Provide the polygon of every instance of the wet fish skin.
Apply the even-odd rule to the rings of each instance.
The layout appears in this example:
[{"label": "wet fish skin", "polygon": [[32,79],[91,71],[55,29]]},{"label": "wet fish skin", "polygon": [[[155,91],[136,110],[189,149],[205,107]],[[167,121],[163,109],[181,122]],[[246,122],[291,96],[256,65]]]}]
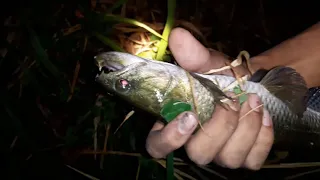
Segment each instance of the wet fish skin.
[{"label": "wet fish skin", "polygon": [[[208,90],[204,87],[195,79],[189,76],[187,72],[180,68],[172,64],[155,61],[151,62],[131,55],[130,54],[114,53],[109,52],[108,54],[103,54],[96,57],[101,59],[105,62],[111,62],[116,59],[130,59],[136,62],[136,64],[131,64],[125,68],[119,71],[107,73],[102,73],[97,77],[97,81],[110,91],[115,93],[135,105],[158,116],[163,105],[172,99],[175,99],[189,103],[194,106],[193,100],[197,103],[197,107],[199,119],[203,122],[210,118],[215,107],[214,98]],[[118,91],[114,85],[120,79],[125,79],[131,84],[131,88],[130,92],[124,93]],[[190,78],[193,82],[194,85],[190,86]]]},{"label": "wet fish skin", "polygon": [[[158,116],[163,105],[167,102],[172,99],[180,100],[191,104],[196,110],[200,121],[203,123],[210,119],[217,103],[223,97],[214,96],[209,88],[204,86],[199,79],[195,78],[183,69],[173,64],[151,60],[147,60],[130,54],[117,52],[109,52],[96,55],[96,61],[99,68],[106,68],[113,69],[114,72],[105,73],[103,72],[96,77],[96,81],[106,88],[107,90],[112,92],[127,100],[136,106]],[[277,97],[268,90],[264,84],[248,81],[242,86],[247,93],[255,93],[260,97],[265,109],[267,109],[272,117],[275,135],[275,144],[282,148],[307,147],[320,148],[320,113],[308,107],[306,108],[301,117],[290,108],[290,103],[284,101]],[[235,81],[234,77],[219,75],[205,75],[194,73],[197,76],[208,79],[221,89],[225,88],[230,84]],[[120,79],[126,80],[131,86],[123,90],[119,84]],[[296,109],[301,109],[298,104]]]},{"label": "wet fish skin", "polygon": [[[291,148],[307,147],[320,148],[320,113],[308,107],[301,117],[291,111],[287,105],[281,100],[273,95],[262,85],[258,83],[248,81],[243,86],[244,90],[248,93],[255,93],[260,97],[265,109],[268,111],[273,121],[273,124],[275,136],[275,143],[280,149],[287,148],[293,147]],[[217,75],[201,75],[207,78],[219,82],[221,88],[227,87],[230,84],[236,80],[232,77]]]}]

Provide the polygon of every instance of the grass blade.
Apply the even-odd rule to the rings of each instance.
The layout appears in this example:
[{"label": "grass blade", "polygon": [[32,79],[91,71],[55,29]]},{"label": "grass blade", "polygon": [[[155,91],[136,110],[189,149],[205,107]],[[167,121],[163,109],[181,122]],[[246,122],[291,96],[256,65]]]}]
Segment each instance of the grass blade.
[{"label": "grass blade", "polygon": [[111,8],[107,10],[107,13],[112,13],[112,11],[118,8],[127,2],[127,0],[117,0],[119,1],[115,2]]},{"label": "grass blade", "polygon": [[116,51],[125,52],[125,50],[124,50],[113,41],[105,36],[97,32],[95,32],[94,35],[96,37],[105,44],[110,47],[114,50]]},{"label": "grass blade", "polygon": [[38,37],[37,36],[33,29],[27,25],[27,27],[30,37],[31,44],[35,51],[37,56],[36,61],[40,64],[41,64],[56,78],[60,78],[60,73],[58,69],[56,67],[49,59],[47,54],[41,44]]},{"label": "grass blade", "polygon": [[68,165],[66,165],[67,167],[79,173],[88,178],[92,180],[99,180],[99,179],[94,177],[79,170]]},{"label": "grass blade", "polygon": [[176,1],[174,0],[169,0],[167,1],[168,5],[168,13],[167,20],[163,33],[163,39],[161,39],[159,46],[159,48],[156,57],[157,60],[162,60],[164,56],[168,45],[168,41],[169,35],[174,24],[174,14],[176,5]]},{"label": "grass blade", "polygon": [[105,15],[104,18],[105,21],[112,21],[125,23],[134,25],[145,29],[154,35],[160,38],[166,40],[164,41],[168,41],[161,36],[163,35],[161,35],[154,30],[150,27],[145,24],[133,19],[128,18],[124,18],[120,16],[112,15]]}]

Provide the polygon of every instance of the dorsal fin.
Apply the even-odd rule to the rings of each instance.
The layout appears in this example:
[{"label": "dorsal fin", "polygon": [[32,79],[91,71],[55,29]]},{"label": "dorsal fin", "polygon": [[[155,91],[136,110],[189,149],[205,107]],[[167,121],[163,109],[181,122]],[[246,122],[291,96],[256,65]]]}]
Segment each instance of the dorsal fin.
[{"label": "dorsal fin", "polygon": [[221,101],[219,101],[226,98],[231,99],[231,98],[226,95],[215,83],[210,80],[198,75],[194,73],[190,72],[189,74],[196,79],[211,93],[214,98],[215,103],[216,103],[224,107]]},{"label": "dorsal fin", "polygon": [[[277,97],[285,103],[292,111],[294,113],[301,116],[306,109],[307,105],[307,93],[308,89],[305,81],[303,77],[291,67],[279,66],[272,69],[261,79],[260,83],[272,94]],[[261,76],[261,74],[256,74],[256,73],[252,76]]]}]

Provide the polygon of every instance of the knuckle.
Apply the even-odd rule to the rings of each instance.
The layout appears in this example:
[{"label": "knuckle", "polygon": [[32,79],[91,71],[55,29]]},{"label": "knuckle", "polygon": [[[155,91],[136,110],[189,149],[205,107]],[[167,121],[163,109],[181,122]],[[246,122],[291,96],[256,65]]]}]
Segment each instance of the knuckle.
[{"label": "knuckle", "polygon": [[200,165],[205,165],[209,164],[212,160],[211,160],[208,158],[204,156],[200,155],[201,156],[197,156],[189,154],[188,155],[191,161],[193,161],[195,164]]},{"label": "knuckle", "polygon": [[170,137],[171,135],[171,133],[165,132],[167,133],[161,132],[160,136],[161,134],[161,140],[162,142],[167,144],[171,144],[172,140],[172,137]]},{"label": "knuckle", "polygon": [[225,131],[229,133],[232,132],[234,132],[238,125],[239,117],[239,113],[228,108],[226,110],[224,107],[220,106],[216,106],[215,112],[214,113],[212,119],[214,119],[214,121],[219,121],[219,124],[221,124],[221,128]]},{"label": "knuckle", "polygon": [[179,145],[177,143],[177,139],[176,139],[174,135],[173,137],[173,133],[165,132],[167,133],[161,133],[161,141],[163,145],[170,148],[171,149],[175,149],[179,148]]},{"label": "knuckle", "polygon": [[175,138],[172,138],[172,133],[168,131],[159,131],[150,133],[147,138],[145,147],[148,153],[154,158],[162,158],[168,154],[170,152],[178,148],[179,148],[179,144],[176,142]]},{"label": "knuckle", "polygon": [[240,123],[244,125],[245,127],[249,127],[246,129],[250,130],[251,129],[255,131],[258,129],[260,130],[262,123],[262,117],[255,113],[250,113],[252,114],[248,114],[247,117],[243,118]]},{"label": "knuckle", "polygon": [[224,166],[231,169],[235,169],[240,168],[243,162],[240,159],[240,158],[234,155],[220,155],[218,159],[218,162]]},{"label": "knuckle", "polygon": [[241,167],[241,163],[238,162],[233,160],[232,158],[227,158],[225,159],[220,161],[221,163],[222,164],[226,167],[232,169],[237,169]]},{"label": "knuckle", "polygon": [[257,139],[256,146],[258,146],[263,147],[263,148],[268,150],[269,149],[271,148],[274,142],[274,136],[272,132],[268,133],[266,133],[261,136],[261,140],[260,138]]},{"label": "knuckle", "polygon": [[206,165],[210,163],[212,161],[208,159],[203,157],[195,158],[191,158],[190,156],[190,158],[195,164],[203,166],[204,165]]},{"label": "knuckle", "polygon": [[159,152],[160,151],[154,148],[154,146],[149,142],[151,141],[147,141],[146,144],[146,150],[149,154],[151,156],[154,158],[159,159],[164,157],[165,156],[164,154]]},{"label": "knuckle", "polygon": [[187,154],[190,160],[199,165],[205,165],[209,164],[212,160],[214,158],[210,158],[210,156],[208,156],[208,152],[203,151],[200,146],[195,146],[187,145],[185,149],[186,149]]},{"label": "knuckle", "polygon": [[248,163],[247,161],[245,165],[246,167],[246,168],[251,170],[256,171],[260,170],[262,166],[262,163],[258,162],[256,162],[248,161]]}]

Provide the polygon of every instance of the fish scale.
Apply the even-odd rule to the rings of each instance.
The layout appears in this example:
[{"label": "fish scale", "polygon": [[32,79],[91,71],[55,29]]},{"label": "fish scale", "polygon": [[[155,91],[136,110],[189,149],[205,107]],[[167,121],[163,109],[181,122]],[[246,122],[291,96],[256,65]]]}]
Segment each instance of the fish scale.
[{"label": "fish scale", "polygon": [[[268,92],[268,90],[258,83],[248,81],[244,83],[242,90],[248,93],[256,93],[260,97],[265,109],[267,109],[270,115],[273,120],[273,124],[275,129],[275,137],[276,143],[283,145],[287,148],[291,144],[296,144],[296,146],[310,146],[311,144],[316,145],[320,144],[320,113],[309,108],[304,112],[303,118],[299,119],[297,115],[293,114],[287,106],[279,99]],[[232,77],[221,75],[206,75],[198,74],[205,78],[209,79],[213,82],[218,82],[219,88],[224,89],[236,80],[234,77]],[[301,142],[297,142],[302,138],[298,139],[292,138],[295,137],[299,138],[301,134],[309,134],[311,139],[307,140],[303,138]],[[320,93],[320,91],[316,91],[311,94]],[[229,91],[233,91],[230,88]]]},{"label": "fish scale", "polygon": [[[127,53],[113,52],[107,52],[96,55],[96,62],[100,69],[105,68],[113,70],[106,72],[102,71],[97,76],[95,80],[109,91],[118,95],[134,105],[153,114],[160,115],[160,111],[164,104],[173,99],[183,101],[191,104],[197,111],[199,120],[203,123],[211,118],[213,112],[216,106],[225,94],[221,91],[237,80],[234,77],[221,75],[206,75],[188,72],[178,66],[169,63],[145,59]],[[262,77],[260,82],[245,81],[242,90],[248,93],[255,93],[260,97],[264,107],[272,117],[275,135],[275,146],[281,149],[302,148],[312,148],[320,149],[320,103],[319,99],[320,89],[315,89],[308,92],[305,82],[301,76],[293,69],[288,67],[275,67]],[[120,89],[116,89],[123,86],[114,85],[124,78],[131,85]],[[308,103],[304,104],[303,98],[308,93],[310,94]],[[256,72],[252,77],[258,77]]]},{"label": "fish scale", "polygon": [[319,99],[320,95],[320,87],[313,87],[315,88],[311,88],[308,93],[309,98],[308,103],[308,107],[312,107],[316,109],[320,109],[320,103]]}]

